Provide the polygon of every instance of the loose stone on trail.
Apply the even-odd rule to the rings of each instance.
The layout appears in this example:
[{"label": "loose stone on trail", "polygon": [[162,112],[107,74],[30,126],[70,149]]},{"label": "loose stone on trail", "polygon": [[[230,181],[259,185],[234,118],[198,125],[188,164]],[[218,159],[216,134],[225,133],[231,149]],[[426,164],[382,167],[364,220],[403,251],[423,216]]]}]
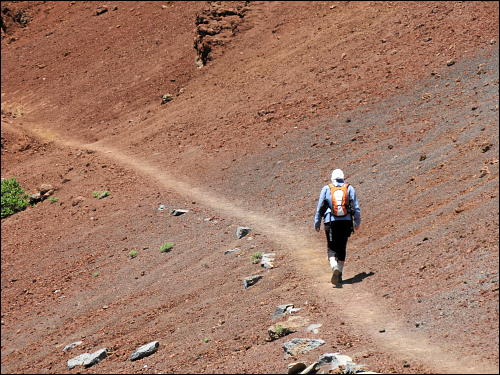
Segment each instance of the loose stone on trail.
[{"label": "loose stone on trail", "polygon": [[343,355],[339,353],[325,353],[319,357],[318,362],[318,367],[327,366],[326,371],[335,371],[340,366],[347,366],[347,362],[352,362],[352,358],[346,355]]},{"label": "loose stone on trail", "polygon": [[318,329],[323,325],[319,323],[316,324],[310,324],[306,329],[307,332],[310,332],[318,335],[319,331]]},{"label": "loose stone on trail", "polygon": [[239,239],[243,238],[245,236],[249,233],[251,232],[251,228],[247,227],[243,227],[239,226],[236,231],[236,237]]},{"label": "loose stone on trail", "polygon": [[302,354],[314,349],[326,343],[325,341],[320,339],[296,338],[288,341],[283,344],[283,348],[286,354],[286,355],[290,355],[295,356],[298,354]]},{"label": "loose stone on trail", "polygon": [[226,250],[224,251],[224,255],[225,255],[241,251],[241,249],[237,248],[233,248],[235,249]]},{"label": "loose stone on trail", "polygon": [[67,345],[63,348],[63,352],[69,351],[70,350],[83,343],[82,341],[77,341],[72,343],[71,343]]},{"label": "loose stone on trail", "polygon": [[175,209],[171,211],[171,215],[174,216],[179,216],[184,214],[188,212],[189,212],[189,210],[181,209]]},{"label": "loose stone on trail", "polygon": [[291,309],[295,307],[294,306],[293,304],[280,304],[282,305],[278,305],[275,311],[272,316],[273,321],[274,320],[290,312]]},{"label": "loose stone on trail", "polygon": [[77,366],[82,366],[82,365],[86,368],[90,367],[98,363],[102,360],[107,357],[107,349],[105,348],[90,354],[86,353],[82,354],[67,361],[67,365],[70,370]]},{"label": "loose stone on trail", "polygon": [[165,104],[173,100],[173,96],[169,94],[166,94],[162,96],[162,99],[161,104]]},{"label": "loose stone on trail", "polygon": [[260,263],[260,265],[265,268],[270,269],[274,268],[273,262],[276,255],[275,253],[265,253],[264,255],[263,253]]},{"label": "loose stone on trail", "polygon": [[158,341],[154,341],[137,348],[136,351],[130,356],[130,361],[133,361],[138,360],[153,354],[157,351],[159,346],[159,342]]},{"label": "loose stone on trail", "polygon": [[255,284],[264,276],[258,275],[253,275],[244,279],[243,282],[244,288],[246,289]]},{"label": "loose stone on trail", "polygon": [[305,369],[300,372],[300,374],[314,374],[316,373],[317,369],[318,362],[314,362]]},{"label": "loose stone on trail", "polygon": [[306,363],[296,362],[294,363],[288,364],[288,370],[287,374],[291,375],[292,374],[297,374],[306,369],[307,367]]}]

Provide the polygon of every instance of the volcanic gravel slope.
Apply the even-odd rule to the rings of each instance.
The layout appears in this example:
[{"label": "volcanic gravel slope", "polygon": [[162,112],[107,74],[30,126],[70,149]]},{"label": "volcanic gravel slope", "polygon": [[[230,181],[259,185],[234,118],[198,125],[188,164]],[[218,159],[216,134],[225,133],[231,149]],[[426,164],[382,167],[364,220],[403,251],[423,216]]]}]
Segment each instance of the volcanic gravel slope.
[{"label": "volcanic gravel slope", "polygon": [[[59,202],[45,201],[2,221],[2,322],[1,353],[2,373],[67,373],[66,361],[79,354],[108,347],[109,357],[81,373],[284,373],[287,364],[296,360],[313,361],[322,353],[339,352],[377,372],[420,373],[498,372],[498,2],[154,2],[2,2],[2,178],[15,177],[30,194],[42,183],[54,184]],[[314,233],[312,219],[320,190],[336,167],[342,168],[359,195],[363,218],[362,229],[350,239],[342,289],[331,288],[323,233]],[[322,323],[318,335],[302,330],[273,342],[265,341],[276,305],[292,302],[309,323]],[[207,15],[213,50],[205,66],[197,68],[193,42],[199,35],[199,14]],[[322,338],[327,344],[297,358],[285,358],[282,343],[293,337]],[[159,352],[139,362],[127,360],[134,349],[152,340],[160,341]],[[249,259],[255,251],[276,252],[275,269],[265,270]],[[237,225],[251,225],[251,234],[239,240],[234,235]],[[242,279],[257,273],[264,278],[244,291]],[[66,354],[61,350],[66,344],[80,339],[84,343]],[[160,253],[159,247],[168,240],[176,244],[170,253]],[[190,212],[178,217],[168,215],[171,208],[187,208]],[[95,200],[91,192],[109,190],[111,196]],[[173,101],[160,105],[162,95],[171,93]],[[224,255],[223,251],[237,247],[240,253]],[[132,249],[139,250],[136,258],[127,256]]]}]

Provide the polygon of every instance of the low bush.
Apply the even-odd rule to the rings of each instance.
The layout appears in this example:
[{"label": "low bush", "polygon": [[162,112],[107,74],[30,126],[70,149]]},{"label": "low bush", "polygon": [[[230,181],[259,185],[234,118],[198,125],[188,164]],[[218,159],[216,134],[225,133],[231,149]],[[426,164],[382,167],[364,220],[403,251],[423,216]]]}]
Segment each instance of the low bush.
[{"label": "low bush", "polygon": [[110,192],[108,191],[96,191],[92,194],[94,198],[101,199],[106,197],[110,195]]},{"label": "low bush", "polygon": [[256,264],[259,263],[262,258],[263,253],[261,252],[255,252],[255,253],[251,255],[251,257],[252,263]]},{"label": "low bush", "polygon": [[160,246],[160,252],[162,253],[170,251],[173,248],[174,244],[173,242],[167,242]]},{"label": "low bush", "polygon": [[1,218],[9,216],[15,213],[24,210],[28,206],[29,202],[28,196],[25,192],[14,177],[9,179],[1,179]]}]

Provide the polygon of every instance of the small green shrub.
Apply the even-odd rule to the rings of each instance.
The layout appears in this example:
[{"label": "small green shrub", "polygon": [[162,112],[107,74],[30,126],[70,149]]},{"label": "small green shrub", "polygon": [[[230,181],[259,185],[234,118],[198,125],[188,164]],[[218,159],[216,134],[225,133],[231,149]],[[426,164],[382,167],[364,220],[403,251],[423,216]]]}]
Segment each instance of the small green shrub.
[{"label": "small green shrub", "polygon": [[269,338],[268,341],[271,341],[276,340],[282,337],[292,333],[296,331],[280,324],[275,325],[275,326],[268,329]]},{"label": "small green shrub", "polygon": [[203,338],[203,342],[206,343],[208,343],[210,340],[207,338]]},{"label": "small green shrub", "polygon": [[101,274],[98,272],[93,272],[92,274],[92,278],[93,276],[94,278],[99,276]]},{"label": "small green shrub", "polygon": [[162,253],[170,251],[173,248],[174,244],[173,242],[167,242],[160,246],[160,252]]},{"label": "small green shrub", "polygon": [[59,201],[59,198],[55,197],[49,197],[48,199],[51,203],[55,203],[55,202]]},{"label": "small green shrub", "polygon": [[279,324],[277,324],[274,328],[274,329],[276,333],[279,337],[283,336],[283,335],[285,331],[285,327]]},{"label": "small green shrub", "polygon": [[92,194],[94,198],[101,199],[106,197],[110,195],[110,192],[108,191],[96,191],[92,193]]},{"label": "small green shrub", "polygon": [[261,252],[255,252],[255,253],[251,255],[251,259],[253,264],[259,263],[262,258],[263,253]]},{"label": "small green shrub", "polygon": [[18,183],[14,177],[10,179],[3,179],[1,182],[1,218],[9,216],[15,213],[23,210],[27,207],[29,202],[28,197]]},{"label": "small green shrub", "polygon": [[135,250],[131,250],[128,255],[132,258],[134,258],[138,255],[138,251],[134,249]]}]

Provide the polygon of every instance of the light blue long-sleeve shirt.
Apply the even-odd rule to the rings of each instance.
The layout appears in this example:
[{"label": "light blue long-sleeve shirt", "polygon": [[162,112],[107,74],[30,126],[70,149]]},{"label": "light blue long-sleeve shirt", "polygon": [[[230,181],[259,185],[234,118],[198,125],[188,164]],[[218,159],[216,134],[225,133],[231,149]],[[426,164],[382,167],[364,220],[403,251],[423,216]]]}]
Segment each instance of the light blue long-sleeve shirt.
[{"label": "light blue long-sleeve shirt", "polygon": [[[316,213],[314,219],[314,224],[315,228],[319,228],[321,224],[320,210],[325,200],[328,202],[328,207],[325,212],[323,218],[325,223],[338,220],[351,220],[351,214],[349,213],[345,216],[341,217],[337,217],[331,214],[331,210],[330,207],[332,207],[331,192],[329,186],[325,185],[322,189],[320,195],[317,206]],[[349,199],[353,202],[354,212],[354,222],[355,226],[359,226],[361,222],[361,212],[354,187],[351,185],[349,185],[348,190]],[[332,184],[335,186],[343,186],[345,181],[341,180],[337,180]]]}]

